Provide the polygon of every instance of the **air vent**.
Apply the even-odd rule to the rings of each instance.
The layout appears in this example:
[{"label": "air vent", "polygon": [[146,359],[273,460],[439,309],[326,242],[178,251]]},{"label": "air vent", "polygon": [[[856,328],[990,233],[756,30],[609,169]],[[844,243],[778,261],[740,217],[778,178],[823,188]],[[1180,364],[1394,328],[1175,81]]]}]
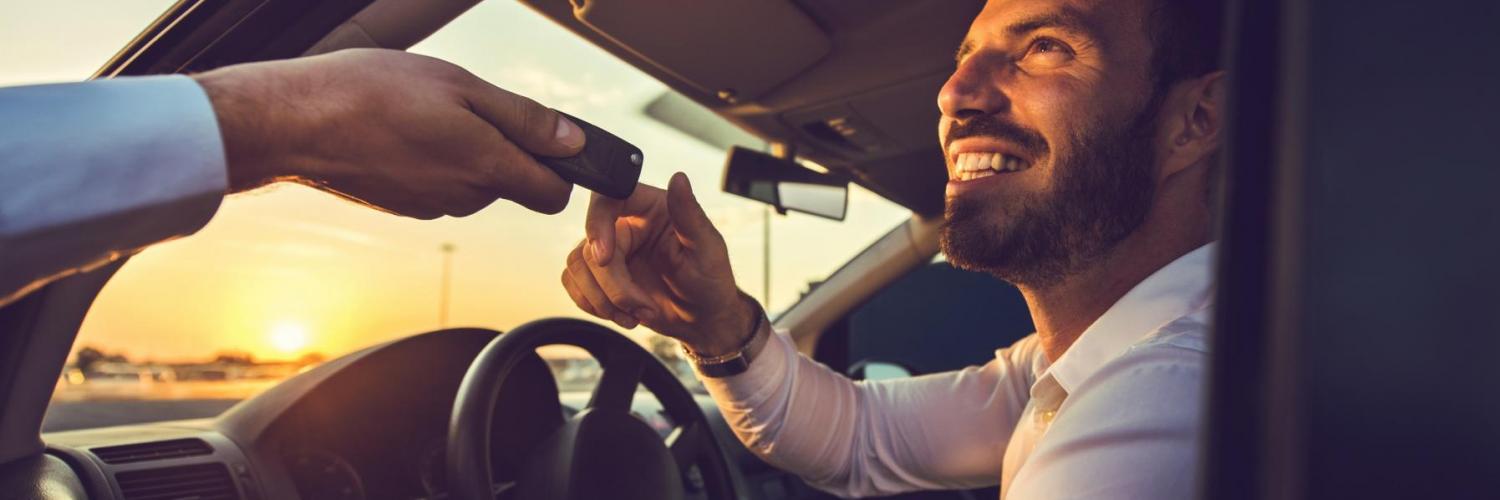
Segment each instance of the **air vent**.
[{"label": "air vent", "polygon": [[96,456],[108,464],[118,464],[211,454],[213,450],[211,446],[203,440],[195,438],[180,439],[96,448],[89,450]]},{"label": "air vent", "polygon": [[240,500],[238,490],[226,466],[221,463],[211,463],[116,473],[115,477],[125,500]]}]

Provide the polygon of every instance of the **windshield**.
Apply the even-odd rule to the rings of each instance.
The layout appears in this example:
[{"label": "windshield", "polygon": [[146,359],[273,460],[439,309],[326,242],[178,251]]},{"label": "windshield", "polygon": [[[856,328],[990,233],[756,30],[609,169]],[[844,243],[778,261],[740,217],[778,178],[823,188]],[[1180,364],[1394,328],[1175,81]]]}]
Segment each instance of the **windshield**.
[{"label": "windshield", "polygon": [[[132,259],[104,288],[84,322],[63,377],[58,382],[45,429],[51,431],[125,423],[210,416],[311,365],[377,343],[447,327],[481,327],[504,331],[535,319],[557,316],[582,317],[558,283],[565,256],[581,237],[588,192],[576,188],[568,210],[554,216],[539,215],[502,201],[468,218],[419,221],[379,213],[303,187],[282,185],[227,198],[210,224],[196,235],[152,247]],[[643,110],[668,88],[515,2],[483,2],[411,51],[449,60],[497,85],[585,119],[634,143],[648,154],[642,182],[661,186],[677,169],[689,174],[708,213],[727,239],[740,288],[760,299],[769,296],[772,314],[793,304],[808,288],[909,215],[908,211],[855,186],[845,222],[836,222],[798,214],[769,216],[764,205],[718,192],[725,152],[651,119]],[[0,20],[0,44],[37,50],[0,52],[0,85],[75,80],[86,77],[172,2],[93,0],[92,5],[31,3]],[[587,388],[598,370],[565,350],[543,350],[565,390]],[[687,366],[672,358],[676,345],[639,328],[626,334],[650,347],[691,381]],[[77,26],[86,40],[28,26]],[[75,18],[78,11],[102,12],[97,17]],[[768,268],[771,288],[763,286]],[[8,25],[29,16],[25,24]]]}]

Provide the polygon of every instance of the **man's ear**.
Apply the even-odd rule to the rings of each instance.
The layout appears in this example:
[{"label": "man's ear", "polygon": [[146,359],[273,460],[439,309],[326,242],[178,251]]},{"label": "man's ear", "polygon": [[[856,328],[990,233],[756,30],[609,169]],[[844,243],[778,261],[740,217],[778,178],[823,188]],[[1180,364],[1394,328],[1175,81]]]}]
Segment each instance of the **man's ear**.
[{"label": "man's ear", "polygon": [[1166,142],[1161,173],[1163,179],[1210,157],[1221,146],[1221,136],[1225,123],[1225,73],[1221,70],[1178,83],[1173,89],[1166,107],[1169,113],[1163,122]]}]

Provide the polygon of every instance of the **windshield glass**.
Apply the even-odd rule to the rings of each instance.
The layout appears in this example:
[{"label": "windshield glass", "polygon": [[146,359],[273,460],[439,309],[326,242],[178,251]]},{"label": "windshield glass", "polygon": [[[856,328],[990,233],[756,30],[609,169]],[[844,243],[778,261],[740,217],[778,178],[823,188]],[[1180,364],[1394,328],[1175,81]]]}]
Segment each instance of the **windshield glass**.
[{"label": "windshield glass", "polygon": [[[535,319],[557,316],[584,317],[558,283],[565,256],[581,238],[588,193],[577,188],[567,210],[555,216],[539,215],[502,201],[468,218],[419,221],[379,213],[303,187],[282,185],[226,199],[210,224],[194,236],[154,246],[133,258],[106,286],[86,318],[49,410],[46,431],[126,423],[209,416],[312,365],[370,345],[446,327],[480,327],[504,331]],[[642,181],[660,186],[678,169],[689,174],[706,209],[727,240],[740,288],[758,298],[766,298],[765,271],[770,268],[769,308],[773,314],[795,302],[805,290],[909,215],[908,211],[855,186],[845,222],[836,222],[799,214],[767,216],[764,205],[719,192],[725,152],[651,119],[643,112],[648,103],[669,91],[664,85],[515,2],[483,2],[411,51],[450,60],[495,84],[583,118],[636,144],[648,154]],[[0,85],[75,80],[86,77],[172,2],[93,0],[87,8],[78,2],[13,4],[0,21],[0,46],[30,48],[24,57],[16,51],[2,52]],[[545,351],[564,390],[587,388],[598,369],[569,351]],[[650,347],[691,380],[684,364],[672,359],[675,344],[639,328],[626,334]],[[80,39],[26,26],[79,26]],[[77,18],[75,12],[97,12],[97,16]]]}]

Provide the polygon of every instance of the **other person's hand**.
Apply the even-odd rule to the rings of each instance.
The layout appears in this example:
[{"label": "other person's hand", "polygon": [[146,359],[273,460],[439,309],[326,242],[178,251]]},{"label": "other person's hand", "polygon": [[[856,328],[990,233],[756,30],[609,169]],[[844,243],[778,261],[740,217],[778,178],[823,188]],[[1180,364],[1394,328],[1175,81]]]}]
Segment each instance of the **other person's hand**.
[{"label": "other person's hand", "polygon": [[276,181],[300,182],[385,211],[422,219],[469,215],[504,197],[538,212],[555,213],[565,208],[572,186],[536,161],[532,154],[559,157],[575,155],[584,145],[583,131],[556,112],[529,99],[495,87],[459,67],[434,58],[392,50],[352,49],[312,57],[229,66],[193,76],[207,92],[217,115],[225,144],[231,191],[243,191]]},{"label": "other person's hand", "polygon": [[585,312],[631,329],[640,323],[660,333],[681,340],[696,353],[710,357],[731,352],[744,343],[750,335],[758,309],[742,297],[735,284],[724,239],[713,226],[693,194],[686,175],[678,173],[672,177],[666,190],[640,184],[630,198],[620,201],[594,194],[587,214],[586,237],[569,255],[561,281],[572,299]]}]

